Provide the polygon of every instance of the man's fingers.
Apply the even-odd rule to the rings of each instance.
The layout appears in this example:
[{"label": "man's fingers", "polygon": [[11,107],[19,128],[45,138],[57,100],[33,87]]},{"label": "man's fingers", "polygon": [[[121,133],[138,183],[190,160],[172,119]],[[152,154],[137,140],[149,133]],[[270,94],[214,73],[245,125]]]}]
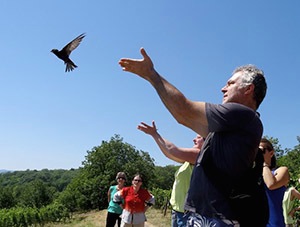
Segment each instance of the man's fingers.
[{"label": "man's fingers", "polygon": [[140,50],[141,53],[144,58],[149,58],[144,48],[142,47]]},{"label": "man's fingers", "polygon": [[156,129],[155,121],[153,119],[152,123],[152,127]]}]

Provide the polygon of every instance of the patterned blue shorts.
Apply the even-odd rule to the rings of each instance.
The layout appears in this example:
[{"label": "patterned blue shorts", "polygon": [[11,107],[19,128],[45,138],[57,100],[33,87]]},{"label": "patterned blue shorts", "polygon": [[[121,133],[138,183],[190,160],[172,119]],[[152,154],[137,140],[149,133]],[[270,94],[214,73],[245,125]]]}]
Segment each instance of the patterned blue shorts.
[{"label": "patterned blue shorts", "polygon": [[206,217],[196,213],[190,212],[189,211],[188,216],[187,227],[238,227],[240,226],[238,222],[236,221],[229,220],[225,219],[219,219]]}]

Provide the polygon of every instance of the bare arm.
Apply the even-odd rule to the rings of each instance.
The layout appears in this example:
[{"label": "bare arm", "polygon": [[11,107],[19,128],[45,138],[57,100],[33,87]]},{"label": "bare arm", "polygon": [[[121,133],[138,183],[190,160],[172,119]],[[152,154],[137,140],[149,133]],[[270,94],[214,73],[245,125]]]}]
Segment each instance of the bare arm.
[{"label": "bare arm", "polygon": [[144,59],[132,59],[124,58],[119,61],[119,63],[123,70],[136,74],[151,83],[157,92],[165,106],[177,121],[179,123],[184,125],[204,137],[206,137],[208,133],[208,127],[204,102],[197,102],[189,100],[176,88],[166,80],[158,74],[154,68],[152,61],[143,48],[141,48],[141,53]]},{"label": "bare arm", "polygon": [[195,164],[195,161],[197,156],[200,151],[200,149],[194,147],[190,148],[180,148],[166,139],[161,137],[161,136],[157,131],[156,126],[154,121],[153,121],[151,126],[143,122],[141,122],[139,126],[138,124],[138,129],[149,135],[151,135],[165,156],[176,162],[182,163],[186,161],[192,164]]},{"label": "bare arm", "polygon": [[110,187],[107,193],[108,200],[108,204],[109,203],[111,199],[110,196]]},{"label": "bare arm", "polygon": [[270,190],[273,190],[283,186],[287,185],[289,181],[289,175],[288,168],[284,166],[282,167],[280,167],[276,170],[274,176],[271,171],[268,167],[264,167],[263,170],[263,178],[266,185]]},{"label": "bare arm", "polygon": [[295,214],[295,212],[300,210],[300,206],[295,208],[294,208],[290,211],[288,215],[289,215],[293,218]]},{"label": "bare arm", "polygon": [[295,199],[296,199],[300,200],[300,193],[296,188],[292,188],[291,194],[292,196],[292,200]]}]

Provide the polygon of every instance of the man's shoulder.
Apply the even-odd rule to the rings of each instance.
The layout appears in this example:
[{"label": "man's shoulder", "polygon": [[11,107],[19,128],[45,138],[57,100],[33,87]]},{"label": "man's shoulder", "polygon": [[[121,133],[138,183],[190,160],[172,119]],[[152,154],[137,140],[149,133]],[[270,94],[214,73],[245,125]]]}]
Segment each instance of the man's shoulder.
[{"label": "man's shoulder", "polygon": [[229,103],[218,104],[206,103],[206,109],[209,110],[215,110],[221,112],[229,112],[236,111],[241,112],[239,111],[247,112],[256,113],[256,111],[249,107],[242,104],[231,102],[227,102]]},{"label": "man's shoulder", "polygon": [[229,129],[240,128],[245,126],[248,127],[250,122],[253,122],[250,124],[256,125],[261,124],[259,114],[254,110],[244,105],[237,103],[224,103],[222,104],[207,104],[206,111],[209,127],[210,131],[221,131]]}]

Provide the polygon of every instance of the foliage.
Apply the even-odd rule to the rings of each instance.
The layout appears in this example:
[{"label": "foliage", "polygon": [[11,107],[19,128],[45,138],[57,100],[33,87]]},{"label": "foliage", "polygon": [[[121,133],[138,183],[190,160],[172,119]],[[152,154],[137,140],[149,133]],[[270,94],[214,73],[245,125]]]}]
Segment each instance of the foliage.
[{"label": "foliage", "polygon": [[64,190],[65,188],[76,175],[78,171],[78,170],[73,169],[67,170],[57,169],[59,170],[52,170],[44,169],[39,171],[35,170],[18,171],[8,172],[0,174],[0,186],[3,187],[11,186],[12,187],[23,185],[29,183],[33,181],[40,180],[45,183],[47,183],[52,186],[56,188],[56,190],[60,192]]},{"label": "foliage", "polygon": [[15,206],[16,202],[15,200],[16,200],[13,195],[13,192],[12,187],[0,187],[0,209],[5,208],[9,208]]},{"label": "foliage", "polygon": [[168,165],[164,167],[158,166],[155,167],[155,179],[156,180],[152,181],[152,188],[159,188],[165,190],[173,189],[172,188],[174,180],[174,176],[176,171],[178,170],[179,166],[169,165]]},{"label": "foliage", "polygon": [[54,222],[66,221],[69,217],[69,213],[65,207],[61,204],[53,203],[53,204],[40,208],[42,209],[27,207],[19,207],[8,209],[0,209],[0,226],[10,227],[17,226],[25,226],[23,227],[32,226],[36,226],[38,225],[43,226],[45,223]]},{"label": "foliage", "polygon": [[[9,172],[0,174],[0,226],[30,226],[43,225],[49,222],[53,223],[66,220],[70,217],[69,214],[78,211],[85,211],[97,209],[101,210],[107,208],[107,192],[110,185],[116,184],[115,175],[120,171],[126,172],[127,178],[127,186],[131,185],[131,180],[135,173],[139,173],[143,175],[144,179],[143,186],[149,189],[156,199],[155,208],[168,208],[168,201],[170,197],[175,173],[180,166],[169,165],[163,167],[154,165],[154,161],[147,152],[136,150],[134,146],[125,143],[119,135],[116,135],[108,141],[102,141],[101,145],[92,148],[87,154],[83,163],[83,167],[76,170],[50,170],[44,169],[40,171],[32,170]],[[291,178],[290,185],[297,188],[300,186],[297,180],[300,176],[300,137],[297,138],[298,144],[292,149],[282,149],[278,139],[271,137],[265,137],[271,141],[274,147],[276,154],[278,166],[288,166]]]},{"label": "foliage", "polygon": [[155,197],[155,206],[153,207],[161,209],[168,205],[170,198],[171,194],[171,190],[164,190],[159,188],[155,188],[151,190],[151,192]]},{"label": "foliage", "polygon": [[[154,161],[147,152],[137,150],[132,145],[123,142],[123,140],[119,135],[115,135],[108,142],[103,140],[101,145],[93,148],[92,150],[88,151],[79,174],[70,184],[62,194],[59,199],[65,199],[69,196],[70,200],[63,202],[68,202],[67,207],[72,207],[68,204],[73,204],[73,211],[77,210],[102,209],[107,207],[107,192],[111,184],[116,184],[115,179],[117,172],[122,171],[126,173],[127,177],[127,185],[130,185],[132,177],[137,173],[143,174],[143,186],[147,187],[151,185],[151,181],[154,175]],[[71,199],[71,194],[77,195]]]},{"label": "foliage", "polygon": [[50,170],[44,169],[40,171],[35,170],[17,171],[4,173],[0,174],[0,209],[7,208],[11,208],[16,206],[38,208],[45,206],[53,202],[59,192],[63,191],[66,187],[76,175],[78,171],[73,169],[69,170]]},{"label": "foliage", "polygon": [[53,200],[55,192],[55,188],[52,187],[40,180],[35,180],[31,182],[17,187],[16,187],[14,191],[14,198],[18,198],[17,203],[18,206],[27,207],[25,206],[39,208],[45,205],[46,205],[50,204]]},{"label": "foliage", "polygon": [[286,154],[278,159],[278,165],[281,166],[287,166],[289,170],[290,176],[290,185],[296,186],[295,185],[297,184],[298,180],[300,177],[300,168],[299,170],[300,162],[300,138],[298,137],[297,136],[298,144],[292,149],[286,149]]}]

